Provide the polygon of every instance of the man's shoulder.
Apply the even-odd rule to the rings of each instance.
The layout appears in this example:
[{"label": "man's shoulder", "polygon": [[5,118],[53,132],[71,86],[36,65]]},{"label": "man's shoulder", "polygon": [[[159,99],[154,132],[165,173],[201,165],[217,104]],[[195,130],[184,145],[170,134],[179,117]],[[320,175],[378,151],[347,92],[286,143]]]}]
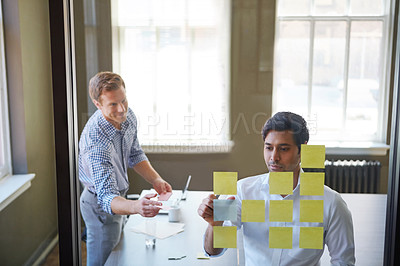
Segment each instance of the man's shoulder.
[{"label": "man's shoulder", "polygon": [[100,120],[102,115],[100,111],[98,109],[89,119],[86,124],[81,134],[80,141],[80,148],[86,147],[95,146],[107,147],[109,142],[110,142],[107,137],[99,123]]},{"label": "man's shoulder", "polygon": [[132,123],[135,124],[137,123],[137,119],[135,114],[132,109],[128,107],[127,115],[127,119],[130,123],[131,125]]},{"label": "man's shoulder", "polygon": [[89,118],[86,123],[82,133],[86,131],[90,131],[100,127],[99,124],[100,116],[101,118],[102,114],[100,110],[96,110]]},{"label": "man's shoulder", "polygon": [[325,185],[324,186],[324,204],[333,206],[342,205],[346,203],[338,192]]},{"label": "man's shoulder", "polygon": [[339,196],[340,198],[340,194],[336,191],[332,189],[326,185],[324,185],[324,195],[330,198],[334,198]]}]

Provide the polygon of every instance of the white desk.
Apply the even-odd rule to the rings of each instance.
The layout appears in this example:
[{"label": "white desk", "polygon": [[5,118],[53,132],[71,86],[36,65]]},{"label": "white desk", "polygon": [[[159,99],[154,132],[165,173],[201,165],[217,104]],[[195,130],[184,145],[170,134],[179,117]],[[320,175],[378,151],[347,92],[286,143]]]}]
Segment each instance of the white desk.
[{"label": "white desk", "polygon": [[[238,250],[234,249],[228,249],[224,255],[218,258],[213,258],[209,260],[201,260],[197,259],[197,253],[202,252],[203,236],[207,223],[200,218],[197,213],[197,209],[202,199],[212,192],[199,192],[190,191],[186,201],[181,202],[181,222],[185,223],[185,231],[176,235],[163,240],[157,239],[155,249],[145,249],[145,235],[135,233],[129,230],[133,224],[140,223],[145,219],[139,215],[134,215],[130,217],[126,226],[120,242],[111,254],[107,261],[106,265],[144,265],[148,266],[157,265],[238,265],[237,258],[237,251],[239,251],[239,265],[244,265],[244,258],[242,244],[241,231],[238,231]],[[352,214],[355,234],[356,258],[356,265],[383,265],[384,236],[385,230],[386,206],[386,195],[372,194],[342,194],[343,199],[345,200]],[[321,259],[321,266],[330,265],[330,259],[326,246],[325,251]],[[182,254],[188,256],[181,260],[168,260],[168,256],[176,256]],[[168,215],[158,215],[157,218],[161,221],[168,221]]]},{"label": "white desk", "polygon": [[[352,215],[354,228],[356,265],[375,266],[383,265],[385,230],[386,214],[387,194],[352,194],[342,193],[341,196],[345,200]],[[330,265],[330,257],[329,257],[327,248],[325,245],[325,250],[321,260],[321,266]]]},{"label": "white desk", "polygon": [[[197,214],[197,209],[203,199],[212,192],[188,191],[187,198],[185,201],[181,201],[181,217],[180,222],[185,224],[184,232],[162,240],[157,239],[156,244],[154,249],[149,249],[145,247],[145,235],[132,232],[130,229],[133,225],[141,223],[146,219],[138,215],[134,215],[130,216],[125,228],[120,242],[108,258],[106,265],[113,266],[127,265],[153,266],[158,265],[162,266],[167,265],[227,265],[231,266],[238,265],[237,260],[237,251],[243,252],[243,249],[228,249],[223,256],[206,260],[202,259],[197,259],[197,253],[203,252],[203,235],[208,224]],[[179,260],[168,260],[169,256],[186,255],[186,258]],[[161,221],[168,221],[168,215],[164,214],[160,214],[156,217]]]}]

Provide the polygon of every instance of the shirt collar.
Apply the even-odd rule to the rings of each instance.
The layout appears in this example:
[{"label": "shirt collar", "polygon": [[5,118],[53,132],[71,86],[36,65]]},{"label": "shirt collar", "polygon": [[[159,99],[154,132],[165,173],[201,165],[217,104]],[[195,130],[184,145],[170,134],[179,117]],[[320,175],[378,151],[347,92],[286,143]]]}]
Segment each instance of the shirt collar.
[{"label": "shirt collar", "polygon": [[121,133],[124,134],[129,125],[129,122],[127,118],[122,124],[121,122]]},{"label": "shirt collar", "polygon": [[124,134],[129,125],[128,119],[127,119],[122,123],[121,124],[121,130],[117,130],[110,122],[106,120],[100,110],[97,111],[100,112],[99,117],[98,123],[100,127],[101,128],[102,128],[104,133],[108,136],[109,139],[113,139],[115,135],[118,131],[122,134]]}]

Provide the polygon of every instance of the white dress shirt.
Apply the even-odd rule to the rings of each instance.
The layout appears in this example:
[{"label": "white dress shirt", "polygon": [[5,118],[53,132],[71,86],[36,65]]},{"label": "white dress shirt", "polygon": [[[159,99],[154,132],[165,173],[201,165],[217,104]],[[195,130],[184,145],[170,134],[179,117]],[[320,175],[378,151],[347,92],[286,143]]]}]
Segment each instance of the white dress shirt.
[{"label": "white dress shirt", "polygon": [[[352,218],[346,204],[339,194],[325,185],[324,190],[324,196],[300,196],[300,179],[292,195],[288,195],[283,198],[281,195],[271,195],[269,192],[269,174],[261,174],[261,175],[245,178],[238,181],[237,186],[238,213],[237,222],[225,221],[223,226],[237,226],[239,230],[243,226],[243,241],[246,266],[271,265],[288,265],[305,266],[320,265],[320,259],[325,249],[307,249],[299,248],[299,241],[300,227],[319,227],[323,226],[324,230],[323,246],[327,245],[331,258],[331,265],[354,265],[355,261],[355,251]],[[324,206],[323,223],[310,223],[300,222],[299,215],[299,208],[300,200],[324,200]],[[266,200],[265,222],[241,222],[241,206],[242,200]],[[293,222],[269,222],[269,200],[293,200]],[[269,227],[293,227],[293,244],[292,249],[275,249],[269,248]]]}]

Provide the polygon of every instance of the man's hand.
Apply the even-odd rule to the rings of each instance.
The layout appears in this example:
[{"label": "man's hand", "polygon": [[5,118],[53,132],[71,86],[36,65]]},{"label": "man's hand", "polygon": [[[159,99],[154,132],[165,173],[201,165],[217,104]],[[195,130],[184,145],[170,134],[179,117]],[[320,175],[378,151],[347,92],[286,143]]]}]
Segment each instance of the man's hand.
[{"label": "man's hand", "polygon": [[158,194],[152,193],[150,194],[146,194],[142,199],[135,201],[134,209],[134,213],[137,213],[144,217],[153,217],[158,214],[159,210],[162,205],[162,203],[150,199],[155,197]]},{"label": "man's hand", "polygon": [[[206,198],[204,199],[203,200],[198,209],[198,213],[200,217],[202,217],[209,225],[214,226],[219,226],[223,224],[223,222],[221,221],[214,221],[213,210],[213,200],[218,198],[215,196],[217,195],[211,194]],[[232,196],[227,199],[231,200],[235,199],[235,197]]]},{"label": "man's hand", "polygon": [[[222,226],[223,222],[224,221],[214,221],[213,209],[213,200],[218,198],[217,197],[217,196],[211,193],[208,197],[203,200],[198,209],[198,214],[209,224],[206,230],[204,240],[204,248],[207,253],[211,255],[216,255],[221,253],[223,249],[221,248],[214,248],[213,245],[213,226]],[[232,196],[227,199],[231,200],[233,200],[236,198]]]},{"label": "man's hand", "polygon": [[161,178],[157,178],[159,179],[154,180],[153,184],[152,184],[154,189],[156,190],[158,194],[161,194],[167,192],[172,192],[172,188],[171,185]]}]

